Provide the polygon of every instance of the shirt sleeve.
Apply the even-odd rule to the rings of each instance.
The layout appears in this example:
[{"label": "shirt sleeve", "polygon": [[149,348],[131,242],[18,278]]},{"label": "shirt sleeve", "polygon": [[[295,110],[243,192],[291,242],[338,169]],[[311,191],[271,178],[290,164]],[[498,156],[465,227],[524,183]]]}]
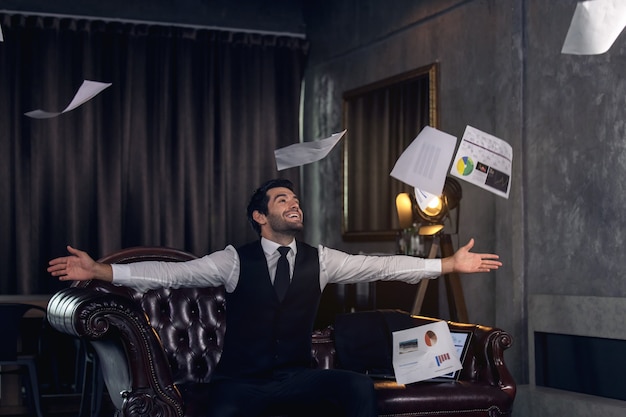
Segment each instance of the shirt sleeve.
[{"label": "shirt sleeve", "polygon": [[240,264],[238,254],[234,247],[230,245],[224,249],[193,260],[182,262],[171,262],[149,261],[124,264],[112,264],[113,276],[113,283],[117,285],[124,285],[142,291],[159,288],[204,287],[215,287],[224,285],[227,292],[234,292],[239,275]]},{"label": "shirt sleeve", "polygon": [[441,275],[441,259],[430,259],[401,255],[380,256],[362,255],[352,255],[344,252],[319,245],[320,269],[320,284],[323,289],[328,283],[339,283],[344,284],[377,281],[391,281],[396,280],[414,284],[425,278],[435,278]]}]

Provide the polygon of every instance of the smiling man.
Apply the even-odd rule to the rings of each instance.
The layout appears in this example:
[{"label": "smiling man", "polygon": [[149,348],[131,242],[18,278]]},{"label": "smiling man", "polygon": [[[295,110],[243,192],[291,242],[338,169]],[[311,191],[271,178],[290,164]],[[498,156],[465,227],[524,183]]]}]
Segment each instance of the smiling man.
[{"label": "smiling man", "polygon": [[[304,410],[334,410],[335,415],[361,417],[378,416],[372,379],[364,375],[339,369],[321,370],[311,368],[311,335],[322,292],[328,283],[353,283],[380,280],[398,280],[411,283],[453,272],[466,273],[487,272],[501,266],[497,255],[471,253],[473,238],[452,256],[442,259],[426,259],[407,256],[374,256],[352,255],[320,245],[316,248],[295,239],[303,227],[303,213],[291,182],[284,179],[274,179],[265,183],[252,194],[247,210],[247,218],[261,238],[236,249],[232,246],[188,262],[141,262],[130,264],[109,265],[95,262],[87,253],[68,246],[71,255],[51,260],[48,272],[62,280],[78,280],[99,279],[143,290],[164,287],[187,287],[224,286],[226,290],[226,331],[221,358],[212,376],[211,396],[207,398],[207,415],[220,417],[237,416],[248,417],[279,413],[301,416]],[[279,275],[286,280],[284,289],[279,292],[274,287]],[[283,273],[276,272],[282,261],[285,266]]]}]

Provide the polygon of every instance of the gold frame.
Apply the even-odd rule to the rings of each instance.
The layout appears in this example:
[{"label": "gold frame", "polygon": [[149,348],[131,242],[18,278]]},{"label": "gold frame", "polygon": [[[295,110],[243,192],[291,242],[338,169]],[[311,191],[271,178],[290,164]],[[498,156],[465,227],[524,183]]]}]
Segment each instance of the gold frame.
[{"label": "gold frame", "polygon": [[[350,217],[362,215],[349,207],[349,192],[357,193],[359,200],[367,204],[374,204],[378,201],[383,200],[395,201],[395,195],[385,195],[384,191],[378,189],[376,193],[371,193],[366,190],[349,190],[351,162],[358,165],[359,161],[351,161],[349,151],[350,145],[349,130],[343,144],[342,173],[342,238],[346,241],[383,241],[396,239],[398,231],[390,225],[388,229],[376,230],[350,230]],[[432,127],[438,127],[438,99],[437,95],[438,83],[438,64],[434,63],[429,65],[404,73],[364,86],[343,93],[343,126],[347,129],[351,117],[350,110],[351,103],[358,99],[362,100],[366,95],[403,84],[407,84],[422,77],[428,77],[428,124]],[[365,146],[378,138],[367,137],[358,139],[361,145]],[[398,140],[408,141],[407,146],[415,137]],[[407,186],[407,191],[413,191]],[[394,167],[390,166],[388,172]]]}]

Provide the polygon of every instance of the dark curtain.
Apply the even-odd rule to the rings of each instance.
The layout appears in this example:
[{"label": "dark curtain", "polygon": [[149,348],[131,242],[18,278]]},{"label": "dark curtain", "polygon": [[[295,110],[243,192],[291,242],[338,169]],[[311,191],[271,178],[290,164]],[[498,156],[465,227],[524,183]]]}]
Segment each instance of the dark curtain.
[{"label": "dark curtain", "polygon": [[[66,285],[49,276],[45,270],[49,259],[66,254],[66,244],[88,251],[95,259],[121,248],[142,245],[162,245],[189,251],[200,256],[229,244],[238,245],[256,237],[245,219],[245,207],[251,193],[263,180],[280,176],[298,183],[298,169],[276,172],[273,150],[298,142],[298,116],[301,85],[308,43],[300,38],[153,25],[66,18],[0,14],[4,42],[0,43],[0,222],[3,237],[0,241],[1,294],[51,293]],[[113,84],[81,107],[52,119],[36,120],[22,114],[35,109],[62,111],[85,79]]]}]

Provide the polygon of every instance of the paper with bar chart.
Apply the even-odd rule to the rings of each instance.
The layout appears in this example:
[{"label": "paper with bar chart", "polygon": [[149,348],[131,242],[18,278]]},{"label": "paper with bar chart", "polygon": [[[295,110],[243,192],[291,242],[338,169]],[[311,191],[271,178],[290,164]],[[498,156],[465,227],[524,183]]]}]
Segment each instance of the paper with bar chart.
[{"label": "paper with bar chart", "polygon": [[487,190],[495,194],[508,199],[511,184],[512,154],[512,147],[505,141],[475,128],[467,126],[451,167],[450,174]]},{"label": "paper with bar chart", "polygon": [[403,330],[392,332],[393,346],[393,364],[396,381],[400,384],[406,384],[426,380],[453,372],[462,368],[460,360],[448,326],[445,321],[441,321]]}]

